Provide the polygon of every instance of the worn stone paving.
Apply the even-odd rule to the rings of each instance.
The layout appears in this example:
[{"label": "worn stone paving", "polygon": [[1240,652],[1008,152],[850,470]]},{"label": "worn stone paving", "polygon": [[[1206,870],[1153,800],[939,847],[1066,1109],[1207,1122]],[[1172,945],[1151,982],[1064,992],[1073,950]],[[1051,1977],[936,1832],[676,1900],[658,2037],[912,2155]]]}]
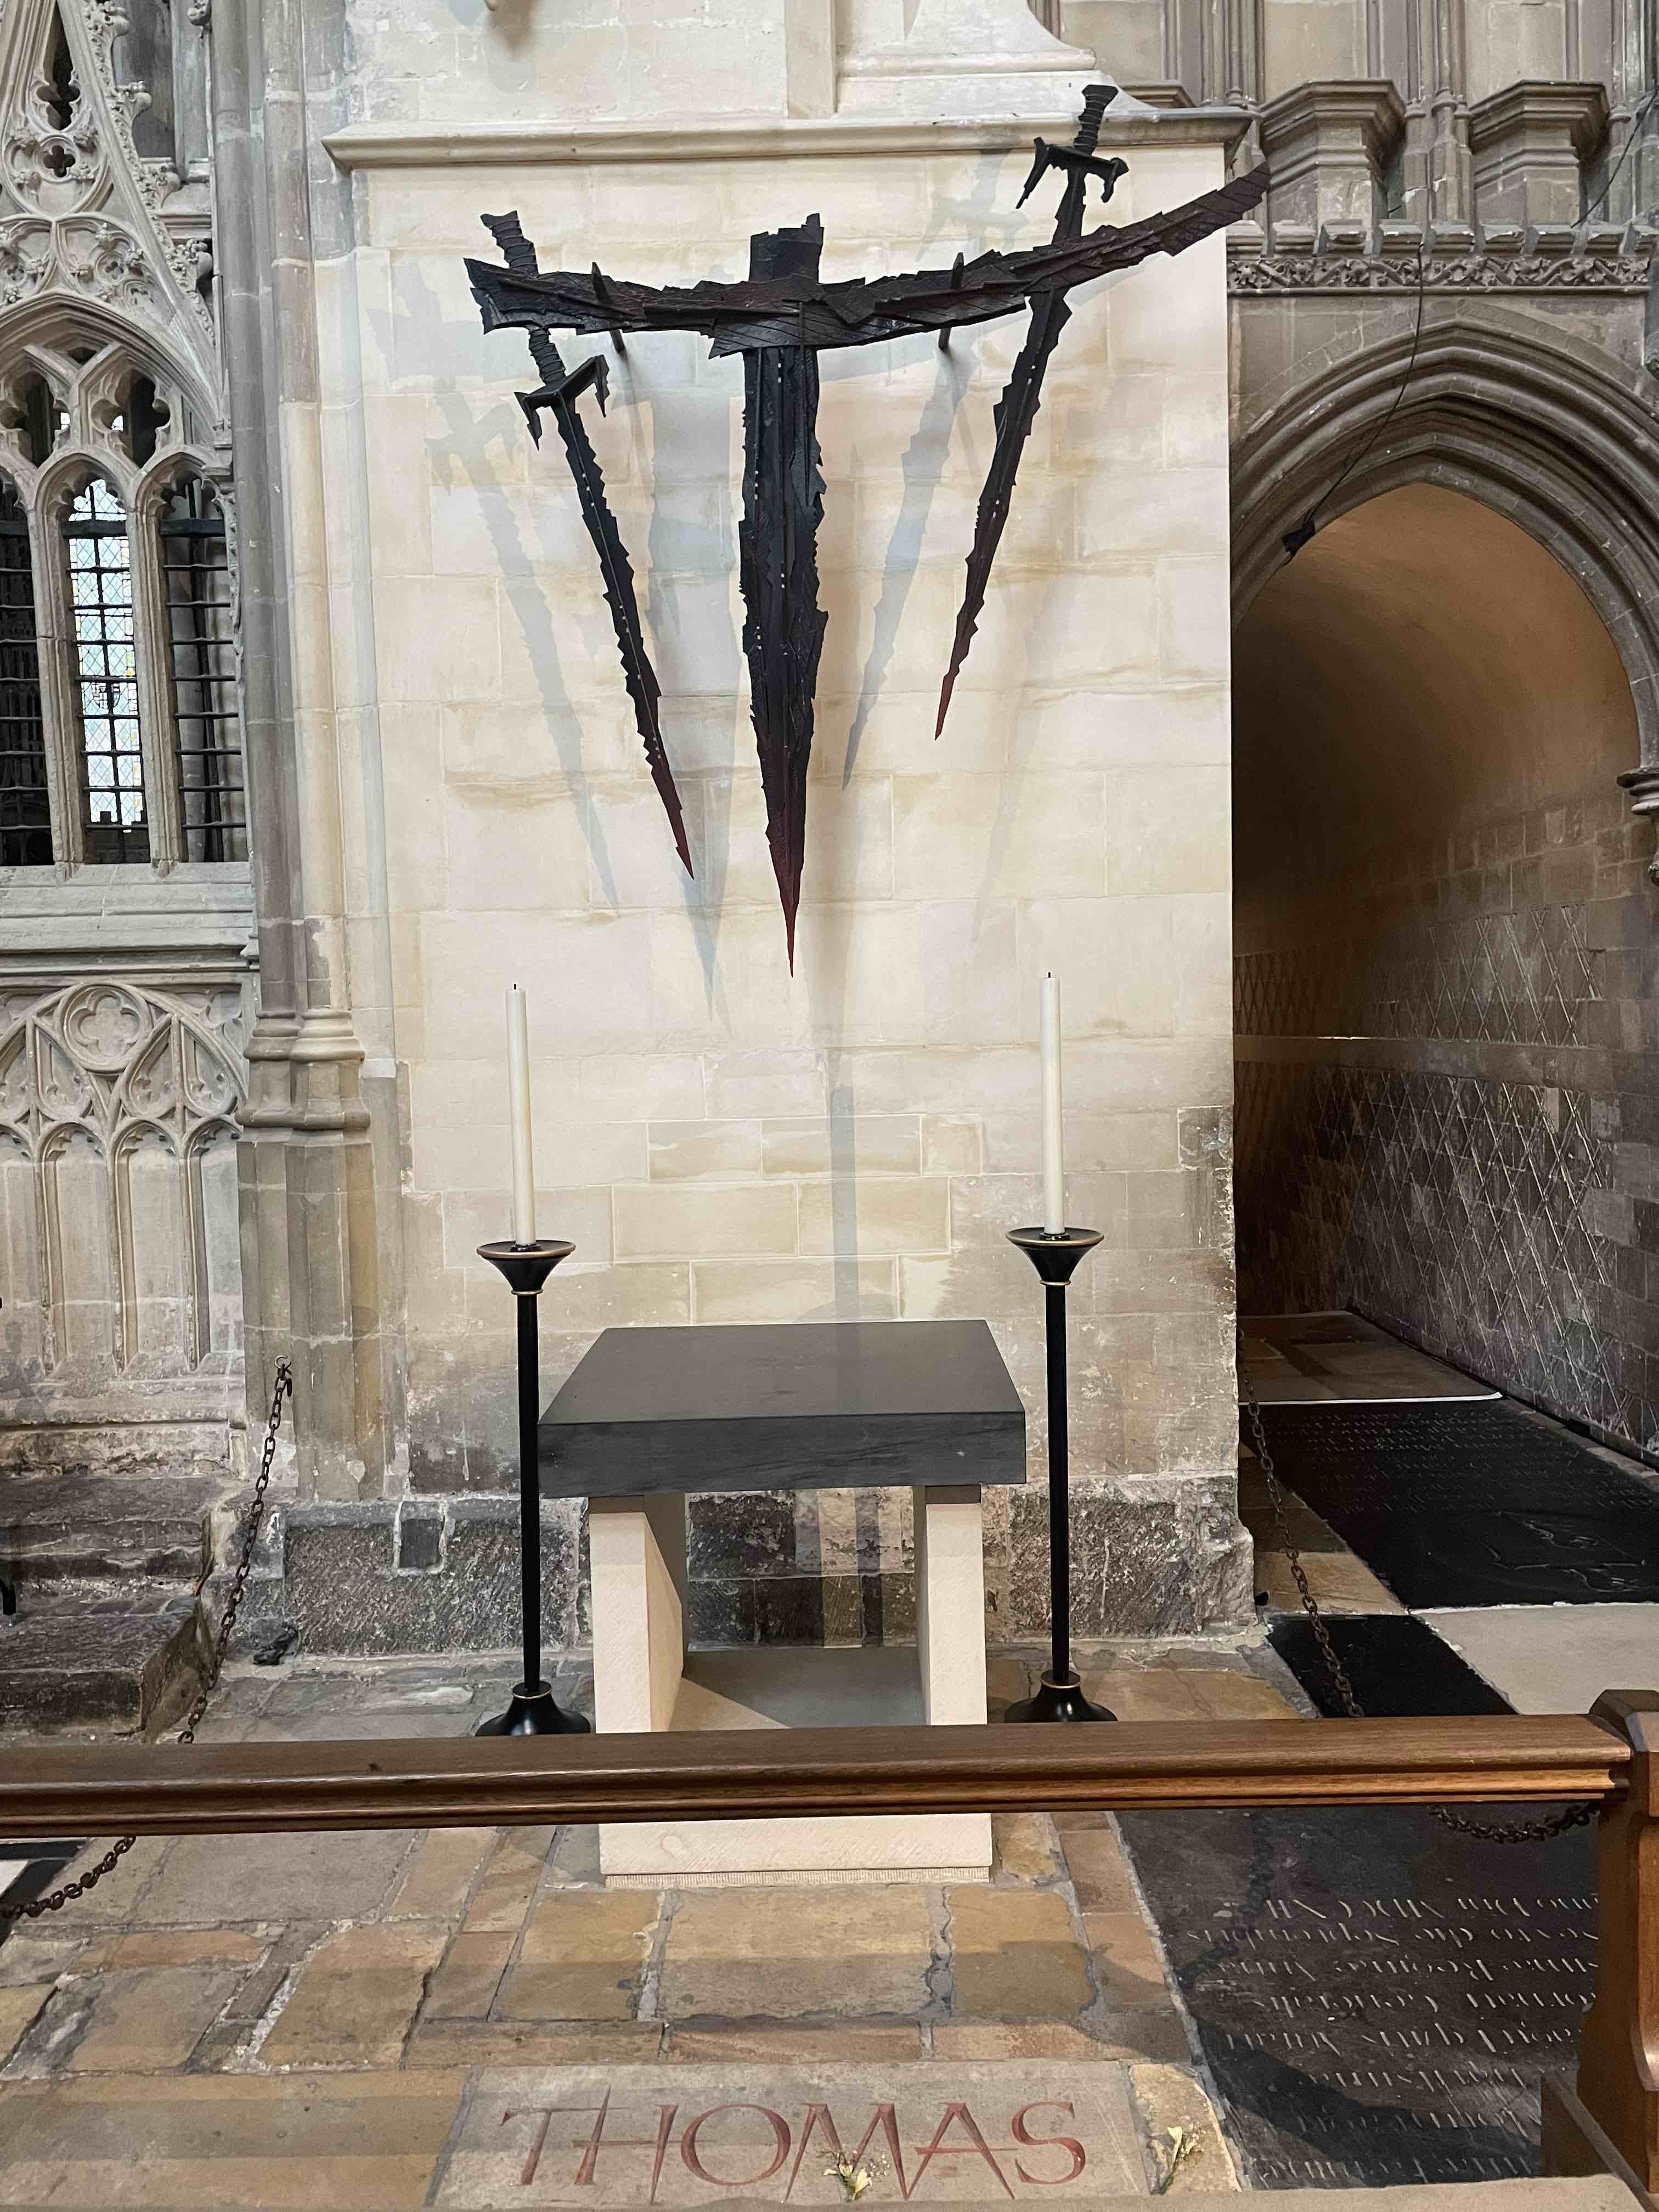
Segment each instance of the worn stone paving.
[{"label": "worn stone paving", "polygon": [[[1176,2183],[1210,2191],[1238,2187],[1159,1948],[1109,1814],[1000,1817],[989,1885],[605,1892],[592,1827],[147,1840],[92,1894],[0,1947],[0,2202],[452,2203],[493,2203],[501,2154],[488,2100],[605,2080],[629,2108],[676,2106],[657,2202],[708,2203],[721,2192],[698,2178],[744,2130],[728,2113],[680,2148],[692,2120],[773,2079],[794,2156],[814,2091],[861,2135],[873,2112],[896,2099],[902,2154],[913,2161],[948,2118],[911,2201],[1005,2197],[972,2139],[1017,2148],[1034,2180],[1021,2182],[1013,2150],[990,2150],[1015,2194],[1150,2190],[1172,2124],[1200,2132],[1206,2152]],[[203,1736],[222,1741],[461,1734],[499,1702],[506,1662],[458,1659],[371,1664],[324,1661],[230,1670]],[[1086,1671],[1090,1691],[1127,1719],[1290,1716],[1266,1649],[1197,1645],[1103,1650]],[[1090,2085],[1087,2118],[1060,2131],[1083,2146],[1089,2178],[1058,2185],[1073,2154],[1021,2144],[1012,2119],[1042,2082]],[[992,1709],[1026,1690],[1035,1652],[995,1659]],[[835,2201],[815,2146],[787,2202]],[[784,2201],[781,2173],[742,2191],[757,2202]],[[561,2201],[514,2184],[500,2202]],[[586,1685],[573,1676],[558,1691],[580,1703]],[[1024,2124],[1053,2137],[1052,2112]]]}]

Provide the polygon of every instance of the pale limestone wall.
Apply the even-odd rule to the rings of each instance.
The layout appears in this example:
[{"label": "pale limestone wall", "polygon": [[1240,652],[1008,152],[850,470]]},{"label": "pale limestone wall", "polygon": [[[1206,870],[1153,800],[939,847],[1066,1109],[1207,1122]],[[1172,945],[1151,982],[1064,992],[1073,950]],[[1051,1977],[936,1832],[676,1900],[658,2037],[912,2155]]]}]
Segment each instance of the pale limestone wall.
[{"label": "pale limestone wall", "polygon": [[[1049,962],[1063,978],[1072,1216],[1107,1232],[1074,1292],[1076,1470],[1119,1498],[1107,1517],[1129,1544],[1105,1593],[1107,1519],[1085,1563],[1085,1617],[1197,1626],[1241,1604],[1231,1487],[1226,350],[1221,240],[1079,294],[1027,456],[993,595],[942,741],[932,731],[992,416],[1024,323],[824,358],[823,653],[796,975],[787,969],[749,720],[736,569],[742,371],[687,337],[630,339],[605,420],[585,408],[636,568],[698,874],[685,883],[639,754],[595,569],[559,449],[533,449],[511,393],[532,380],[522,338],[482,336],[461,257],[487,248],[477,210],[517,206],[546,266],[590,262],[661,282],[743,270],[751,230],[822,213],[829,274],[872,271],[1047,236],[1052,210],[1012,216],[1026,155],[866,156],[372,171],[356,179],[356,329],[324,298],[340,377],[361,346],[363,516],[352,501],[353,386],[341,382],[330,497],[333,559],[373,578],[372,663],[383,817],[345,811],[349,902],[374,908],[382,842],[394,1006],[389,1035],[356,988],[360,1035],[393,1060],[400,1102],[410,1475],[416,1487],[501,1486],[510,1468],[509,1300],[473,1249],[507,1220],[501,989],[516,976],[530,992],[541,1228],[579,1247],[542,1301],[550,1387],[605,1323],[987,1315],[1043,1432],[1036,1281],[1002,1232],[1037,1212],[1036,981]],[[1171,204],[1221,180],[1221,149],[1134,149],[1115,216]],[[1041,1534],[1034,1514],[1012,1602],[1017,1620],[1040,1618]],[[994,1537],[993,1615],[1009,1606],[1006,1534]]]},{"label": "pale limestone wall", "polygon": [[444,0],[351,0],[344,11],[362,111],[377,118],[450,123],[541,118],[550,112],[597,122],[784,112],[786,0],[502,0],[497,10]]}]

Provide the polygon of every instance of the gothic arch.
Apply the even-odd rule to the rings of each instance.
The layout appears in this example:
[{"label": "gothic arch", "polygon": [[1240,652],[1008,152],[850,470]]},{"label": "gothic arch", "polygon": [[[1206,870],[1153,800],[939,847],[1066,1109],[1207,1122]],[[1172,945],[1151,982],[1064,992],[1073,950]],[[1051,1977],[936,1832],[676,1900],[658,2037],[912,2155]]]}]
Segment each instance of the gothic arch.
[{"label": "gothic arch", "polygon": [[1322,525],[1391,489],[1425,482],[1471,496],[1512,520],[1555,556],[1596,608],[1618,651],[1632,690],[1642,762],[1623,778],[1638,813],[1659,813],[1659,416],[1635,393],[1631,376],[1593,348],[1569,340],[1540,344],[1536,324],[1437,315],[1431,305],[1408,386],[1385,434],[1333,494],[1331,486],[1389,415],[1412,353],[1411,328],[1311,374],[1243,428],[1232,453],[1235,626],[1285,558],[1281,539],[1318,500]]}]

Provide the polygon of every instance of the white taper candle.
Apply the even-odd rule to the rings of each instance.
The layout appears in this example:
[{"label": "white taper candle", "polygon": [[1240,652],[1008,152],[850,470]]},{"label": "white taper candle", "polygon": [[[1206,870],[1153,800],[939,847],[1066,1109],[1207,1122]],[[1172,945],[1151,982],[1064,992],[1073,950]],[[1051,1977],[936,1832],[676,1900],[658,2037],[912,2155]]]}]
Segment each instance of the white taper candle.
[{"label": "white taper candle", "polygon": [[520,1245],[534,1243],[536,1235],[534,1182],[527,1026],[527,1000],[520,986],[509,985],[506,999],[509,1096],[513,1170],[513,1239]]},{"label": "white taper candle", "polygon": [[1041,997],[1041,1039],[1042,1093],[1043,1228],[1049,1234],[1060,1234],[1065,1228],[1062,1111],[1058,980],[1049,972],[1042,980]]}]

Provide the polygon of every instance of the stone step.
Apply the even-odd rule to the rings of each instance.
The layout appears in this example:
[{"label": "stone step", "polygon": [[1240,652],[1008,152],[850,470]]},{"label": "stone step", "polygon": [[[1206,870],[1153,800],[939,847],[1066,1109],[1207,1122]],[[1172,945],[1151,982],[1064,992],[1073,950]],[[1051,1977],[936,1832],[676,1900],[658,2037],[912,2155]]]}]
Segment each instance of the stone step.
[{"label": "stone step", "polygon": [[70,1582],[45,1584],[33,1599],[25,1588],[17,1614],[0,1620],[0,1728],[95,1724],[133,1732],[149,1729],[187,1703],[199,1678],[203,1643],[195,1595],[170,1580],[131,1577],[118,1594],[100,1584]]},{"label": "stone step", "polygon": [[21,1588],[66,1580],[103,1581],[123,1586],[132,1576],[171,1577],[180,1585],[193,1583],[207,1562],[212,1511],[234,1492],[235,1485],[225,1470],[112,1474],[82,1469],[9,1469],[0,1472],[0,1574]]}]

